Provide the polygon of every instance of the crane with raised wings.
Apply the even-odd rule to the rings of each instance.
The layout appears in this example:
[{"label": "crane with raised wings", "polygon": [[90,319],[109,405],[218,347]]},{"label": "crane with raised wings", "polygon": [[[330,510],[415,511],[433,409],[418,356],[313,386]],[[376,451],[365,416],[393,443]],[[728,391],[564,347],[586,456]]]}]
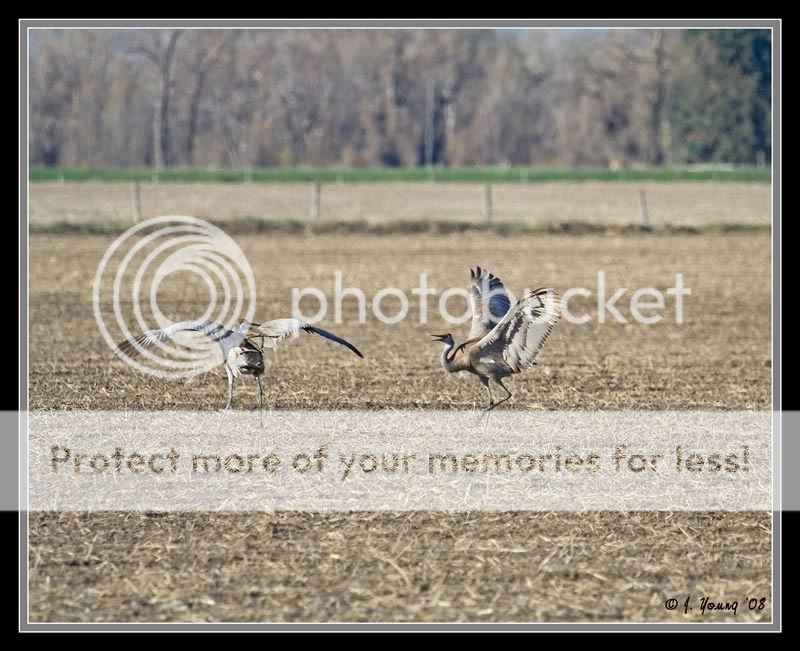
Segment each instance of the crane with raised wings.
[{"label": "crane with raised wings", "polygon": [[242,375],[252,375],[257,379],[259,394],[259,410],[263,408],[263,392],[262,377],[265,373],[264,348],[275,349],[280,341],[297,337],[303,332],[315,334],[344,346],[363,359],[361,352],[348,342],[328,331],[297,319],[283,318],[257,324],[241,317],[230,330],[215,321],[185,321],[176,323],[162,329],[148,331],[134,338],[129,339],[119,344],[115,350],[118,356],[135,357],[145,349],[159,346],[169,341],[179,332],[190,331],[200,332],[219,345],[222,352],[223,363],[228,379],[228,398],[225,410],[229,409],[232,403],[234,381]]},{"label": "crane with raised wings", "polygon": [[[561,314],[560,298],[553,289],[542,288],[526,292],[523,297],[512,306],[508,294],[501,280],[491,273],[478,267],[470,270],[471,280],[470,300],[472,311],[471,329],[467,340],[456,346],[451,334],[432,335],[435,341],[445,344],[440,363],[450,373],[465,371],[477,375],[487,391],[489,402],[486,412],[490,411],[513,396],[503,383],[503,379],[523,371],[535,365],[538,354],[549,337]],[[505,390],[505,397],[495,402],[491,388],[492,383]]]}]

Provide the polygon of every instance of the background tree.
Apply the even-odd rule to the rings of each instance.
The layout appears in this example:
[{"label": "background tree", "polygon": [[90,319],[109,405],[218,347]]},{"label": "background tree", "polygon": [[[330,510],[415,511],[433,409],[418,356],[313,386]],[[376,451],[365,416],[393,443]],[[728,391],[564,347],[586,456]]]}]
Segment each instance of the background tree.
[{"label": "background tree", "polygon": [[168,166],[172,164],[172,156],[170,124],[170,101],[172,89],[172,82],[171,78],[176,46],[182,30],[149,30],[130,51],[144,56],[156,67],[157,73],[153,129],[155,140],[155,148],[154,164],[157,170],[163,165]]},{"label": "background tree", "polygon": [[762,30],[703,30],[683,33],[678,66],[673,77],[674,86],[669,108],[674,156],[677,160],[689,162],[723,162],[756,164],[769,158],[771,150],[770,138],[771,80],[771,48],[769,32]]},{"label": "background tree", "polygon": [[591,165],[616,166],[700,163],[761,164],[771,155],[771,46],[769,30],[172,30],[38,30],[31,42],[30,83],[30,148],[32,164],[55,166],[188,165],[248,167],[262,165]]}]

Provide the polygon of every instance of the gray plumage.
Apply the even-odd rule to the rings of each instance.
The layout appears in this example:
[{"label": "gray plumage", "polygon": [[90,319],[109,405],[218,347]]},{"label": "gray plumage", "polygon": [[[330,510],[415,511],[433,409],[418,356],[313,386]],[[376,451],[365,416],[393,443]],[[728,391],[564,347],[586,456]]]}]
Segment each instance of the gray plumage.
[{"label": "gray plumage", "polygon": [[[442,366],[449,372],[465,371],[477,375],[488,394],[488,411],[511,398],[512,394],[502,382],[504,378],[523,371],[536,364],[537,356],[552,332],[561,315],[561,304],[558,296],[553,289],[543,288],[528,292],[512,306],[502,281],[492,274],[479,267],[471,271],[471,302],[473,313],[471,330],[468,339],[457,346],[451,334],[433,335],[434,339],[445,346],[442,356]],[[504,398],[496,402],[492,396],[491,382],[500,387],[507,393]]]},{"label": "gray plumage", "polygon": [[[239,319],[230,330],[215,321],[187,321],[179,322],[162,329],[148,331],[136,337],[127,340],[118,345],[115,351],[118,356],[136,357],[145,349],[159,347],[173,339],[177,333],[185,331],[201,332],[220,346],[223,362],[228,378],[228,398],[225,410],[229,409],[232,403],[234,381],[241,375],[251,375],[256,378],[259,390],[259,409],[263,408],[263,388],[261,378],[265,371],[263,348],[275,349],[281,340],[295,338],[302,332],[314,333],[344,346],[363,359],[362,354],[349,342],[327,331],[296,319],[278,319],[255,325],[246,319]],[[261,345],[257,344],[255,340],[261,340]]]}]

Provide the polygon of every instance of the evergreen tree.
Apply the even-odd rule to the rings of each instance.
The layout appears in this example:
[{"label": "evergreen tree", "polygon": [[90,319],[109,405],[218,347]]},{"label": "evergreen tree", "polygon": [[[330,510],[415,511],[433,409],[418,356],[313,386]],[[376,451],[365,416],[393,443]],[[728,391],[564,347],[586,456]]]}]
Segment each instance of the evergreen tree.
[{"label": "evergreen tree", "polygon": [[769,159],[771,152],[771,33],[766,30],[704,30],[684,32],[683,49],[674,73],[668,113],[672,137],[673,161],[686,163],[719,162],[738,164],[754,164]]}]

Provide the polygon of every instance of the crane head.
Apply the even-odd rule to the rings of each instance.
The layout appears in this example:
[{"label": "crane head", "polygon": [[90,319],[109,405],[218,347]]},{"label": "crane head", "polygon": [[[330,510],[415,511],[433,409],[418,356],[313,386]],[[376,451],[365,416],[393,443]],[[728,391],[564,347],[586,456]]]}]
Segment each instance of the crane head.
[{"label": "crane head", "polygon": [[260,324],[252,323],[248,320],[244,318],[239,318],[233,326],[232,331],[239,333],[245,333],[249,331],[252,327],[259,327]]},{"label": "crane head", "polygon": [[448,334],[434,335],[430,335],[433,337],[433,341],[443,343],[449,346],[454,344],[453,338],[451,334],[447,333]]}]

